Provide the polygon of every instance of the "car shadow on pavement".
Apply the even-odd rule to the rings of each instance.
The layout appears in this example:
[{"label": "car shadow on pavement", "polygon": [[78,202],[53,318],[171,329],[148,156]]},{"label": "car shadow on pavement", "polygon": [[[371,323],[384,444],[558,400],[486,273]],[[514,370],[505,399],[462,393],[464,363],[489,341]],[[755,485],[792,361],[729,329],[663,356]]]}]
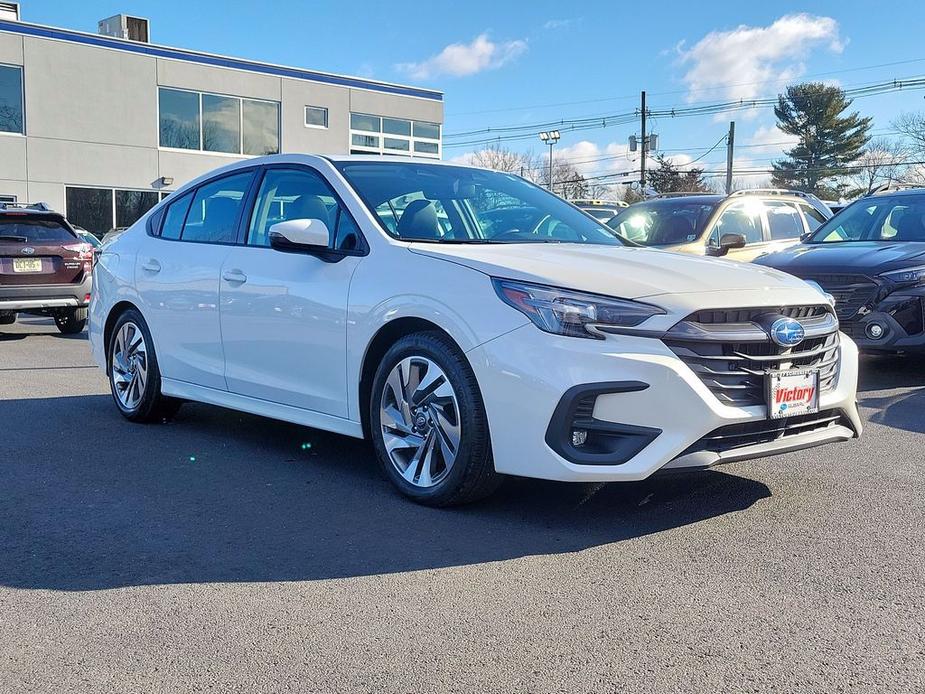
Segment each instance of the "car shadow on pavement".
[{"label": "car shadow on pavement", "polygon": [[[860,372],[859,401],[860,407],[874,410],[869,417],[870,422],[916,433],[925,433],[925,356],[915,355],[865,355],[862,359]],[[902,392],[889,392],[902,388]]]},{"label": "car shadow on pavement", "polygon": [[185,405],[175,422],[162,425],[132,425],[117,415],[108,395],[0,401],[0,421],[4,422],[6,459],[0,466],[0,585],[30,589],[89,590],[151,584],[314,580],[460,566],[527,556],[571,552],[663,531],[748,508],[771,493],[759,482],[719,472],[661,476],[639,483],[590,486],[512,479],[491,499],[467,507],[440,510],[421,507],[399,497],[376,469],[370,445],[354,439],[202,405]]}]

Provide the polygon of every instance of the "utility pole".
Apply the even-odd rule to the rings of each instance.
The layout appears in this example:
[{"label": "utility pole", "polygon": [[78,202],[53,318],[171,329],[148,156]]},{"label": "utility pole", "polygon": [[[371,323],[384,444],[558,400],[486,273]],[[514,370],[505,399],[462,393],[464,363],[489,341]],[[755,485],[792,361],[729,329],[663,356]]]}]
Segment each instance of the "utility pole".
[{"label": "utility pole", "polygon": [[647,146],[646,125],[646,91],[641,91],[641,135],[640,148],[641,152],[640,177],[640,193],[645,197],[646,167],[646,160],[648,148]]},{"label": "utility pole", "polygon": [[726,179],[726,184],[725,189],[727,195],[731,194],[732,190],[733,158],[734,152],[735,122],[731,121],[729,126],[729,130],[727,138],[727,156]]}]

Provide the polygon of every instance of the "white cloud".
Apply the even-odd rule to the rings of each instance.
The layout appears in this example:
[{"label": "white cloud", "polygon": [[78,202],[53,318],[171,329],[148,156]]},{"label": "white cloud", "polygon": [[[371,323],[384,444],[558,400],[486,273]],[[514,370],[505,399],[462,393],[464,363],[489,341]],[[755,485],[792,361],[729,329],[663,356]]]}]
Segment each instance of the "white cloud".
[{"label": "white cloud", "polygon": [[835,53],[841,53],[845,44],[839,33],[839,25],[835,19],[801,13],[781,17],[768,26],[756,27],[741,25],[729,31],[713,31],[705,36],[688,50],[682,42],[677,48],[681,63],[690,66],[683,79],[689,88],[688,101],[708,99],[717,92],[730,99],[749,99],[775,91],[805,72],[805,61],[813,50],[821,47]]},{"label": "white cloud", "polygon": [[568,28],[582,21],[580,18],[576,19],[550,19],[543,24],[543,30],[555,30]]},{"label": "white cloud", "polygon": [[740,143],[747,146],[751,155],[762,153],[778,154],[793,147],[799,141],[798,137],[787,134],[781,131],[775,126],[771,126],[763,125],[758,127],[751,136]]},{"label": "white cloud", "polygon": [[457,43],[448,45],[439,53],[423,61],[396,64],[396,69],[416,79],[428,79],[445,75],[456,77],[472,75],[487,70],[497,69],[527,51],[527,41],[521,39],[503,42],[492,41],[486,32],[478,36],[470,43]]}]

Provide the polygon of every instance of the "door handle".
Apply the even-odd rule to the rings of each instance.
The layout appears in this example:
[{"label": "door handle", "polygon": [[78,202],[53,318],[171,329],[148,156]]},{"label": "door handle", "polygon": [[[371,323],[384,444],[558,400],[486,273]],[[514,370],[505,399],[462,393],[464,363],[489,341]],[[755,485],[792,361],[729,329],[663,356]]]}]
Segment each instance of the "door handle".
[{"label": "door handle", "polygon": [[155,259],[151,258],[142,265],[142,269],[148,272],[153,273],[157,273],[161,270],[161,266],[159,262]]},{"label": "door handle", "polygon": [[232,283],[243,284],[247,279],[247,275],[238,269],[225,271],[222,276],[225,281]]}]

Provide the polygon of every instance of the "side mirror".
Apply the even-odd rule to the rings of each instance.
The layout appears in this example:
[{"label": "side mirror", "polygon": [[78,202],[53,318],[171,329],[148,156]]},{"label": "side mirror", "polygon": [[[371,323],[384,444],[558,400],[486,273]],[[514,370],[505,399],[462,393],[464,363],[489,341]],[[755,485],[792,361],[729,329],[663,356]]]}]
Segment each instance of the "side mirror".
[{"label": "side mirror", "polygon": [[280,222],[271,226],[268,234],[270,246],[278,251],[316,253],[329,250],[331,238],[330,232],[325,222],[319,219],[296,219]]},{"label": "side mirror", "polygon": [[714,257],[722,257],[728,254],[730,250],[735,249],[744,248],[747,242],[744,235],[735,233],[726,233],[721,236],[719,246],[708,246],[707,254]]},{"label": "side mirror", "polygon": [[800,236],[799,238],[800,242],[805,242],[813,235],[813,231],[804,231]]}]

